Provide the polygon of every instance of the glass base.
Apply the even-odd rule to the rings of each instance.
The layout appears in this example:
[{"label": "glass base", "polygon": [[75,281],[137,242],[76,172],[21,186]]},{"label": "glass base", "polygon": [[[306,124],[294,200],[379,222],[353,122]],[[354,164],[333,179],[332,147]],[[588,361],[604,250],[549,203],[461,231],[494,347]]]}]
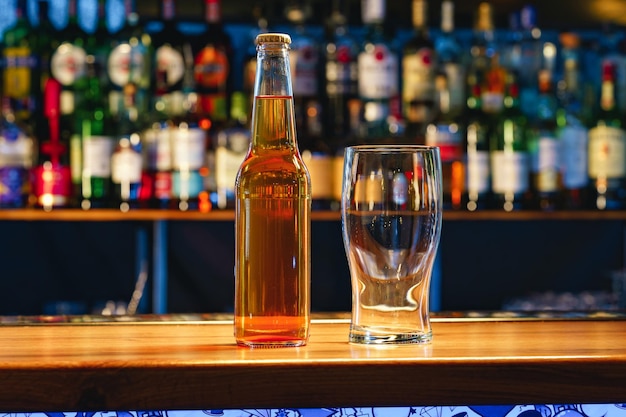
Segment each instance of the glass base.
[{"label": "glass base", "polygon": [[241,347],[256,348],[254,349],[261,348],[265,349],[268,348],[274,348],[295,347],[306,346],[306,340],[237,340],[237,345]]},{"label": "glass base", "polygon": [[372,328],[357,326],[350,326],[349,342],[357,344],[388,345],[407,344],[427,344],[432,342],[432,331],[425,332],[417,331],[398,331],[398,329]]}]

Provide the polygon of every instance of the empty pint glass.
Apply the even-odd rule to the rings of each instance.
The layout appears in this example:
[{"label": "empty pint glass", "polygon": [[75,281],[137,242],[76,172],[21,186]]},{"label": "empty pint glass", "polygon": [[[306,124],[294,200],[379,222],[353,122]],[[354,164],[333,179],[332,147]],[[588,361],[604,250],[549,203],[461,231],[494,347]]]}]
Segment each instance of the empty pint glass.
[{"label": "empty pint glass", "polygon": [[434,260],[439,242],[442,222],[442,189],[440,156],[438,147],[414,145],[363,145],[346,148],[343,173],[342,208],[343,238],[350,269],[352,292],[352,317],[349,338],[350,342],[372,344],[429,343],[432,337],[429,315],[429,287]]}]

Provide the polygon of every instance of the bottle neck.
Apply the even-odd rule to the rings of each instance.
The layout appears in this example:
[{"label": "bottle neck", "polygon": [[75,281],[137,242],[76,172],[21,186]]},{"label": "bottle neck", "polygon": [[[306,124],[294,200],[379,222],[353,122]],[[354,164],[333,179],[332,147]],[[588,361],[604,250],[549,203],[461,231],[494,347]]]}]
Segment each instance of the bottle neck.
[{"label": "bottle neck", "polygon": [[608,113],[614,111],[616,107],[615,86],[615,67],[609,63],[604,63],[602,70],[603,70],[600,97],[600,110],[605,113]]},{"label": "bottle neck", "polygon": [[48,28],[49,24],[49,6],[47,2],[40,1],[38,4],[38,27],[41,28]]},{"label": "bottle neck", "polygon": [[174,20],[175,16],[175,4],[174,0],[163,0],[162,5],[162,9],[161,13],[163,21],[170,22]]},{"label": "bottle neck", "polygon": [[441,21],[441,28],[442,32],[446,33],[450,33],[454,32],[454,6],[453,1],[445,0],[442,2],[441,9],[442,16]]},{"label": "bottle neck", "polygon": [[259,44],[257,48],[257,69],[254,92],[255,97],[252,118],[252,147],[257,151],[263,151],[297,153],[294,106],[289,56],[289,45],[285,42],[268,42]]},{"label": "bottle neck", "polygon": [[490,40],[492,40],[494,28],[492,11],[491,4],[483,2],[479,6],[476,22],[474,26],[474,30],[479,37],[487,38]]},{"label": "bottle neck", "polygon": [[106,26],[106,7],[105,3],[107,3],[103,0],[98,0],[96,6],[96,11],[93,16],[95,20],[95,22],[91,22],[89,23],[94,23],[94,27],[99,28],[107,27]]},{"label": "bottle neck", "polygon": [[536,13],[535,9],[531,6],[526,6],[521,9],[520,15],[520,22],[522,30],[526,33],[528,38],[534,39],[538,39],[541,33],[536,24]]},{"label": "bottle neck", "polygon": [[413,0],[412,13],[412,21],[414,29],[419,32],[427,32],[427,4],[426,0]]},{"label": "bottle neck", "polygon": [[569,93],[575,93],[579,91],[579,67],[577,59],[572,57],[564,60],[563,66],[563,70],[564,74],[563,79],[565,86],[565,91]]},{"label": "bottle neck", "polygon": [[22,19],[26,20],[27,12],[27,0],[18,0],[16,6],[16,18],[18,19]]},{"label": "bottle neck", "polygon": [[283,96],[292,97],[293,94],[290,67],[289,54],[289,47],[284,43],[268,43],[257,46],[257,71],[254,90],[255,97],[260,96]]},{"label": "bottle neck", "polygon": [[602,111],[607,112],[612,111],[615,107],[615,85],[614,80],[610,79],[602,82],[601,88],[600,107]]},{"label": "bottle neck", "polygon": [[347,30],[347,16],[344,12],[344,4],[343,0],[335,0],[333,3],[333,9],[329,21],[329,25],[331,29],[330,34],[336,37],[344,36]]},{"label": "bottle neck", "polygon": [[362,12],[362,20],[364,25],[369,26],[382,26],[384,22],[386,10],[386,5],[385,0],[362,0],[362,4],[361,8]]},{"label": "bottle neck", "polygon": [[205,0],[205,22],[212,24],[217,24],[221,22],[221,7],[219,0]]},{"label": "bottle neck", "polygon": [[77,0],[69,0],[67,4],[68,4],[68,18],[70,23],[76,23],[77,19]]},{"label": "bottle neck", "polygon": [[133,0],[124,0],[124,4],[126,19],[126,25],[134,30],[138,26],[139,20],[139,15],[135,11]]},{"label": "bottle neck", "polygon": [[445,76],[438,76],[435,81],[436,89],[436,99],[438,108],[440,115],[447,115],[450,111],[450,93],[448,84]]},{"label": "bottle neck", "polygon": [[124,10],[127,17],[127,19],[129,15],[134,14],[134,9],[133,0],[124,0]]}]

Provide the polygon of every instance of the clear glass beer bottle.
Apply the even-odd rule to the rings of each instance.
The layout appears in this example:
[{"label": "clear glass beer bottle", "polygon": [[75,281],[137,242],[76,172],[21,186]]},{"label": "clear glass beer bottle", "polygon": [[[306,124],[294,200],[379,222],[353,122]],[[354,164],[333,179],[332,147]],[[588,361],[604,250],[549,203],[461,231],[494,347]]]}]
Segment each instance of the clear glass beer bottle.
[{"label": "clear glass beer bottle", "polygon": [[298,150],[289,57],[290,36],[285,34],[265,33],[257,36],[257,60],[252,119],[252,142],[235,180],[235,226],[236,230],[234,335],[238,345],[256,347],[302,346],[306,344],[309,334],[310,312],[310,236],[311,188],[309,175]]}]

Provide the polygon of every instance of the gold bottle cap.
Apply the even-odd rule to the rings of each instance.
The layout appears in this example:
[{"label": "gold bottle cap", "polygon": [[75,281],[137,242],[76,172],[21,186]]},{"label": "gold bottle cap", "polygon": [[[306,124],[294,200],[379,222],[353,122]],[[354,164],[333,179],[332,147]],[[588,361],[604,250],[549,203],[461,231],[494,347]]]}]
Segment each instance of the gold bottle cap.
[{"label": "gold bottle cap", "polygon": [[263,33],[256,36],[256,44],[267,43],[284,43],[289,44],[291,43],[291,39],[290,35],[282,33]]}]

